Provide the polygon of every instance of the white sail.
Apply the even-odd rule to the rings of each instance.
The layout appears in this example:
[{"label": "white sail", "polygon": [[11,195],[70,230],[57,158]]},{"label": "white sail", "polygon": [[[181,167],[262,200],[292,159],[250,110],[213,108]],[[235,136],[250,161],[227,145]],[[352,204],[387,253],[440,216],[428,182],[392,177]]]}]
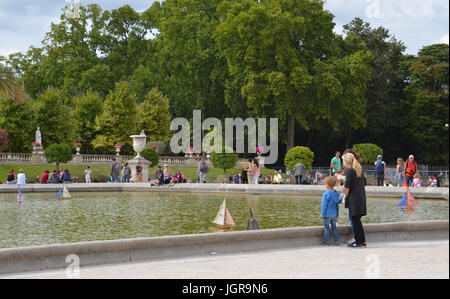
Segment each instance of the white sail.
[{"label": "white sail", "polygon": [[62,197],[65,198],[71,198],[71,196],[65,184],[64,185],[63,189],[63,193]]},{"label": "white sail", "polygon": [[213,223],[223,226],[225,222],[225,218],[226,204],[226,199],[224,199],[224,200],[215,219],[214,219]]}]

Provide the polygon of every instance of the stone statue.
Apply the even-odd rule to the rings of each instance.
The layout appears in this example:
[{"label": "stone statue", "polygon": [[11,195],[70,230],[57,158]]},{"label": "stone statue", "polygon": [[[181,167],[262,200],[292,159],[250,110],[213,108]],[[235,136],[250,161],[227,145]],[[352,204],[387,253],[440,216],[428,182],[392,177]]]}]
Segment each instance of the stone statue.
[{"label": "stone statue", "polygon": [[38,144],[42,145],[42,139],[39,125],[38,127],[35,135],[35,142],[40,143]]}]

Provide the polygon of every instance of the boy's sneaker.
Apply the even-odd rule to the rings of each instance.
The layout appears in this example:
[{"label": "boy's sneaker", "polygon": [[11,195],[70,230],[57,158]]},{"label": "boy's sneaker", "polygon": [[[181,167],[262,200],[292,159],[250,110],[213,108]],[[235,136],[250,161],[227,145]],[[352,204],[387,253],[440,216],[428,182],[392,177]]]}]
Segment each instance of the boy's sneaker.
[{"label": "boy's sneaker", "polygon": [[321,246],[327,247],[330,245],[328,243],[324,242],[323,243],[322,241]]},{"label": "boy's sneaker", "polygon": [[353,238],[349,240],[345,243],[348,245],[352,245],[351,244],[356,242],[357,241]]}]

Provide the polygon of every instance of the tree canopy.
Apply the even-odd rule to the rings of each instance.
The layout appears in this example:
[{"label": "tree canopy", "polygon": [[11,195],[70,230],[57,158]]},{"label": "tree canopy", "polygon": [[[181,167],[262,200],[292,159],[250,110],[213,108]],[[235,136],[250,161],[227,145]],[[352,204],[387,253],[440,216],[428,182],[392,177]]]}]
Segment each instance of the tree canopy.
[{"label": "tree canopy", "polygon": [[[156,1],[143,12],[138,12],[129,5],[106,11],[96,4],[80,6],[80,18],[68,18],[63,12],[58,22],[52,23],[40,47],[30,47],[27,52],[11,54],[8,59],[0,58],[0,126],[8,135],[7,151],[30,152],[36,126],[41,126],[44,145],[81,142],[83,153],[112,153],[114,143],[125,144],[121,153],[132,153],[130,135],[137,134],[143,129],[152,141],[168,141],[170,119],[181,117],[191,120],[194,108],[201,110],[204,118],[279,118],[280,154],[277,165],[283,165],[284,155],[290,148],[300,145],[310,148],[315,154],[314,163],[325,166],[334,152],[361,143],[374,143],[383,148],[386,161],[394,161],[399,156],[405,157],[412,153],[422,162],[437,164],[448,163],[448,44],[427,45],[415,55],[405,55],[406,46],[384,27],[374,27],[359,17],[345,25],[343,35],[335,33],[335,22],[332,12],[325,10],[323,1],[307,0],[168,0]],[[244,157],[254,157],[248,153]]]}]

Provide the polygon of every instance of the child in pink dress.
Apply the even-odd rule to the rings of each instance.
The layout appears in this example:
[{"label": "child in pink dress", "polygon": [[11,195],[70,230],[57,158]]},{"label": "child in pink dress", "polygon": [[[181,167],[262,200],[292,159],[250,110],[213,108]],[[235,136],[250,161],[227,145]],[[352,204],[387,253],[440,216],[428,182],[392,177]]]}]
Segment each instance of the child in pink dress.
[{"label": "child in pink dress", "polygon": [[420,176],[417,172],[414,176],[413,182],[413,186],[416,187],[421,187],[420,180]]}]

